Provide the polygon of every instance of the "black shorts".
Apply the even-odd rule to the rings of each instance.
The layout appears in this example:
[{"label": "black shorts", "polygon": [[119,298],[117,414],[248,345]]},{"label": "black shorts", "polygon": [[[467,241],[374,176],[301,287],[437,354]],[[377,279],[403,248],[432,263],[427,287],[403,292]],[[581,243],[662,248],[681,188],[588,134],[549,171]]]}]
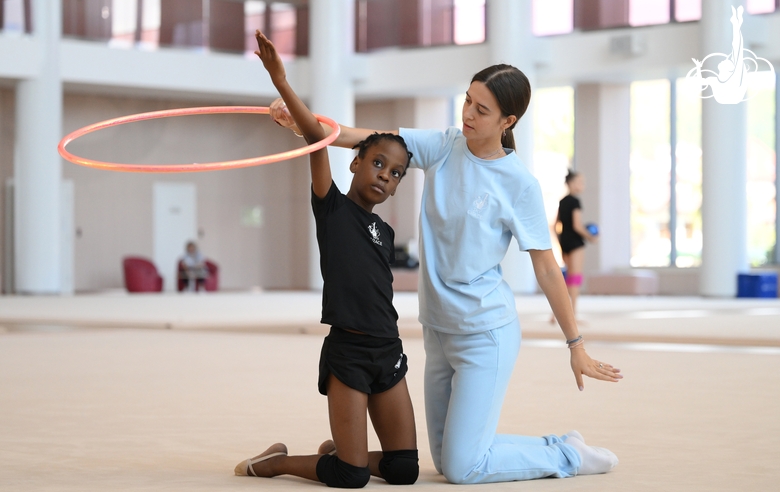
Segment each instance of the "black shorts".
[{"label": "black shorts", "polygon": [[406,356],[400,338],[381,338],[368,335],[352,333],[337,327],[332,327],[328,336],[324,339],[319,366],[319,392],[326,396],[328,376],[332,374],[340,381],[351,388],[367,394],[374,394],[387,391],[403,379],[408,369]]},{"label": "black shorts", "polygon": [[585,245],[584,241],[582,237],[578,235],[574,236],[559,236],[559,242],[563,253],[567,254]]}]

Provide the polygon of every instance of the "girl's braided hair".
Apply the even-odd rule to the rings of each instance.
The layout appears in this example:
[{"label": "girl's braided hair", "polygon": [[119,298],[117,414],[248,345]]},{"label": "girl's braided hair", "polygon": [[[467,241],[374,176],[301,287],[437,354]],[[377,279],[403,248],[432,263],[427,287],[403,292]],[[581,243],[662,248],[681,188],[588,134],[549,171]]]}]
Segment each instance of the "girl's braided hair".
[{"label": "girl's braided hair", "polygon": [[408,157],[405,169],[402,178],[405,174],[413,155],[408,149],[404,139],[399,135],[388,133],[381,133],[375,132],[354,146],[353,149],[358,149],[358,157],[363,158],[367,150],[374,145],[383,140],[388,140],[393,141],[401,145]]}]

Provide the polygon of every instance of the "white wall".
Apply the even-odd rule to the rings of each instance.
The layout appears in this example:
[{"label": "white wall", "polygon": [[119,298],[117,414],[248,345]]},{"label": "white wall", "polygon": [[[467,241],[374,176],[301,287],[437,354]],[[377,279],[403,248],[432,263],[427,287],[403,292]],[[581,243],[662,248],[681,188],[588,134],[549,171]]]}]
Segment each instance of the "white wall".
[{"label": "white wall", "polygon": [[[255,286],[267,288],[295,288],[305,285],[307,266],[305,259],[306,235],[297,224],[306,223],[310,210],[308,194],[309,180],[306,158],[258,167],[205,173],[160,174],[118,173],[65,164],[63,176],[75,182],[76,261],[75,279],[77,291],[122,287],[121,258],[129,254],[152,258],[152,186],[155,181],[188,181],[197,185],[198,226],[203,235],[199,240],[202,252],[219,264],[221,289],[243,289]],[[263,155],[288,149],[302,142],[261,115],[225,115],[177,118],[131,124],[89,135],[68,147],[75,154],[102,160],[147,163],[205,162]],[[77,95],[65,97],[64,131],[68,132],[87,124],[121,115],[191,105],[189,101],[165,101]],[[242,212],[257,206],[262,208],[262,227],[242,224]]]}]

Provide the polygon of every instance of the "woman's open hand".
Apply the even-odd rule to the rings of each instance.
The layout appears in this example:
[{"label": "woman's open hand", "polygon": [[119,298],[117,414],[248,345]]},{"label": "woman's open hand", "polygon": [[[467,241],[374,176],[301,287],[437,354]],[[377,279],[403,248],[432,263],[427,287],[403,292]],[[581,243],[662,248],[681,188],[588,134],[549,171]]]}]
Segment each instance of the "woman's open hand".
[{"label": "woman's open hand", "polygon": [[620,374],[620,370],[607,363],[598,361],[590,358],[582,345],[571,348],[571,366],[574,373],[577,384],[580,391],[584,390],[583,375],[596,379],[613,382],[617,382],[624,377]]}]

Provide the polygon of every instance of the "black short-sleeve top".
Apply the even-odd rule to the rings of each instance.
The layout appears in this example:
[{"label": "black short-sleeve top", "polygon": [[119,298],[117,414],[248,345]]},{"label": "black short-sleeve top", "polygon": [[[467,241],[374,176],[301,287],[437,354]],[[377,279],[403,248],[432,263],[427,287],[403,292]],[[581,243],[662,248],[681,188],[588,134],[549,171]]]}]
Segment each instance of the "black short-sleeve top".
[{"label": "black short-sleeve top", "polygon": [[322,200],[312,193],[312,206],[315,218],[317,238],[320,252],[320,266],[323,279],[322,323],[354,330],[377,337],[388,338],[398,338],[397,313],[393,305],[393,277],[389,266],[394,260],[394,230],[377,215],[368,212],[339,191],[333,182],[327,194]]},{"label": "black short-sleeve top", "polygon": [[584,245],[584,241],[581,235],[574,230],[573,225],[573,212],[577,209],[581,209],[580,201],[576,196],[568,195],[559,201],[558,219],[561,223],[561,231],[559,235],[559,240],[564,251],[572,249],[576,247]]}]

